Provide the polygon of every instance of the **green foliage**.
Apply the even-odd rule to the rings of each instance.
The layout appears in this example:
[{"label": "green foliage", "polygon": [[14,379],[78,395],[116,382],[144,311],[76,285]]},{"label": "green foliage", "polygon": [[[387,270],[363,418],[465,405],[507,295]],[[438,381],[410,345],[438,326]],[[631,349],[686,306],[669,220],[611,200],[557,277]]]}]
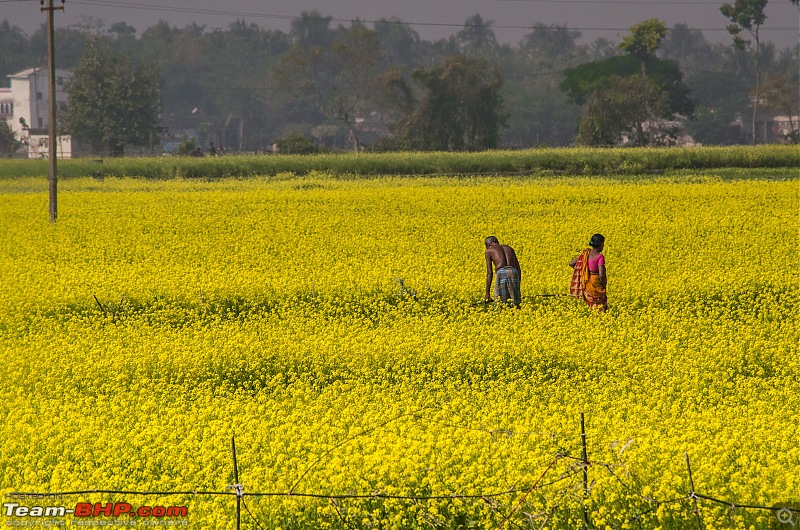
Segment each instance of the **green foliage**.
[{"label": "green foliage", "polygon": [[735,49],[743,50],[750,46],[750,41],[740,37],[740,33],[743,29],[748,31],[755,38],[755,90],[752,108],[751,137],[754,144],[756,143],[756,121],[760,99],[760,39],[759,34],[760,26],[767,20],[764,11],[768,0],[735,0],[734,4],[724,4],[720,9],[721,13],[731,20],[731,24],[726,27],[732,36]]},{"label": "green foliage", "polygon": [[508,127],[502,131],[500,144],[509,147],[522,148],[534,146],[565,146],[574,144],[575,125],[581,110],[569,103],[565,95],[559,88],[562,70],[588,60],[586,49],[577,43],[581,33],[555,25],[535,24],[531,33],[522,40],[517,53],[503,54],[497,59],[504,76],[502,92],[504,105],[508,112]]},{"label": "green foliage", "polygon": [[412,68],[420,63],[421,47],[421,40],[419,35],[411,26],[396,19],[381,19],[372,24],[377,35],[385,68],[397,67]]},{"label": "green foliage", "polygon": [[[525,147],[533,145],[567,146],[574,143],[579,110],[559,87],[563,72],[589,61],[602,61],[621,54],[619,38],[581,42],[579,32],[552,25],[535,24],[516,46],[499,45],[493,35],[491,21],[464,14],[465,22],[451,37],[423,41],[410,25],[396,19],[379,20],[372,24],[336,24],[332,18],[308,11],[292,21],[290,31],[269,30],[241,20],[214,30],[194,23],[181,28],[162,22],[138,32],[126,22],[103,23],[95,19],[56,30],[57,66],[74,70],[92,40],[103,34],[114,52],[157,70],[163,79],[160,88],[162,105],[161,124],[179,138],[183,131],[195,129],[200,146],[214,143],[231,151],[262,151],[278,136],[312,133],[317,144],[344,150],[357,142],[375,147],[380,138],[386,146],[387,124],[400,122],[426,94],[424,87],[412,85],[411,74],[416,68],[443,65],[447,58],[462,53],[497,64],[504,80],[500,91],[509,119],[497,143],[504,146]],[[700,31],[680,24],[672,27],[657,49],[659,59],[675,60],[696,100],[720,116],[720,109],[740,116],[746,114],[757,67],[751,53],[736,53],[729,46],[711,45]],[[0,20],[0,85],[5,86],[5,75],[43,64],[46,53],[46,31],[41,27],[29,35],[11,23]],[[294,61],[292,45],[314,58],[319,90],[311,90],[299,76],[279,86],[273,68],[286,58]],[[763,54],[760,70],[797,80],[797,46]],[[625,42],[640,45],[643,51],[652,50],[660,33],[648,34],[649,20],[633,27]],[[407,95],[395,84],[389,98],[376,78],[391,79],[384,74],[392,68],[406,81]],[[626,55],[632,67],[625,73],[609,68],[608,75],[633,75],[641,72],[642,63],[634,45]],[[672,102],[680,100],[671,90],[683,86],[669,73],[660,84],[671,93]],[[396,148],[411,148],[401,126],[391,142]],[[656,77],[663,65],[649,58],[645,62],[647,76]],[[342,60],[343,54],[370,56],[370,65],[358,60]],[[376,36],[357,42],[358,33]],[[330,105],[320,106],[320,95],[326,96]],[[335,74],[348,71],[348,80]],[[771,50],[766,41],[761,50]],[[108,151],[104,144],[97,151]],[[350,132],[347,123],[356,127]]]},{"label": "green foliage", "polygon": [[736,0],[733,4],[723,4],[720,8],[721,13],[731,20],[731,24],[727,26],[728,31],[733,36],[734,46],[738,49],[744,49],[750,45],[750,41],[742,38],[739,33],[743,30],[747,30],[752,34],[756,35],[760,26],[765,22],[766,18],[765,10],[768,0]]},{"label": "green foliage", "polygon": [[332,17],[328,16],[323,16],[316,10],[302,12],[300,17],[292,20],[290,34],[293,40],[302,50],[309,50],[313,48],[317,48],[324,49],[329,48],[333,38],[333,32],[330,27]]},{"label": "green foliage", "polygon": [[291,135],[289,136],[278,138],[275,142],[278,148],[278,153],[285,154],[308,154],[318,152],[311,138],[298,135]]},{"label": "green foliage", "polygon": [[651,130],[658,119],[669,120],[678,115],[691,116],[694,106],[688,87],[683,83],[683,75],[675,61],[660,59],[654,55],[666,33],[666,25],[655,18],[631,27],[631,35],[624,39],[620,46],[628,55],[587,63],[565,71],[561,89],[571,101],[584,106],[578,126],[577,143],[587,145],[613,145],[632,140],[633,145],[647,145],[652,143],[652,134],[645,136],[643,130],[645,122],[649,122]]},{"label": "green foliage", "polygon": [[723,109],[710,109],[704,106],[699,106],[695,114],[694,118],[686,123],[686,130],[696,141],[704,145],[731,145],[740,143],[742,135],[739,126],[731,126],[732,116]]},{"label": "green foliage", "polygon": [[494,21],[484,21],[480,14],[475,14],[467,19],[463,29],[456,34],[456,38],[464,54],[472,56],[480,56],[495,50],[498,46],[495,34],[491,29]]},{"label": "green foliage", "polygon": [[[626,77],[611,77],[606,88],[594,92],[584,107],[579,124],[577,142],[582,145],[616,145],[624,139],[628,145],[640,146],[653,144],[653,123],[666,113],[667,101],[667,94],[659,89],[655,82],[641,75]],[[650,125],[646,134],[643,128],[645,122]]]},{"label": "green foliage", "polygon": [[[265,136],[272,137],[277,131],[275,121],[279,120],[281,99],[265,98],[258,88],[263,86],[275,61],[275,55],[289,50],[288,37],[277,32],[264,31],[254,24],[247,24],[242,20],[230,24],[226,31],[218,29],[198,37],[206,56],[199,59],[201,63],[207,63],[207,67],[201,67],[197,73],[203,84],[211,87],[225,84],[224,89],[211,91],[204,97],[192,98],[203,112],[208,134],[202,135],[200,141],[205,145],[217,138],[224,145],[243,151],[257,146],[264,148],[260,141]],[[228,135],[227,140],[217,134],[225,130]],[[176,58],[175,62],[180,64],[180,59]]]},{"label": "green foliage", "polygon": [[356,152],[361,150],[360,132],[356,127],[356,117],[368,115],[375,107],[375,101],[381,91],[380,79],[382,75],[378,34],[356,19],[349,28],[340,27],[336,33],[327,32],[328,37],[321,39],[309,29],[326,27],[330,20],[319,17],[308,14],[294,27],[294,31],[303,36],[277,66],[276,75],[281,87],[296,93],[297,97],[311,100],[322,114],[339,122],[347,131],[352,147]]},{"label": "green foliage", "polygon": [[131,58],[114,53],[107,39],[97,38],[92,43],[76,68],[66,87],[68,94],[68,106],[63,121],[65,131],[80,141],[89,144],[95,152],[106,152],[113,156],[122,156],[126,145],[149,146],[160,132],[159,122],[160,102],[158,73],[152,68],[133,64]]},{"label": "green foliage", "polygon": [[473,151],[497,147],[500,129],[506,124],[508,116],[504,109],[501,88],[503,80],[499,68],[482,59],[470,59],[462,56],[448,58],[443,67],[421,68],[414,71],[413,78],[426,92],[416,109],[406,117],[401,125],[402,135],[412,148],[423,150],[438,150]]},{"label": "green foliage", "polygon": [[12,26],[6,19],[0,25],[0,79],[4,80],[1,86],[5,86],[5,76],[11,74],[15,73],[29,67],[34,59],[30,39],[18,26]]},{"label": "green foliage", "polygon": [[[376,175],[418,176],[423,175],[495,175],[501,173],[548,176],[568,174],[577,175],[631,175],[678,170],[714,170],[715,176],[732,168],[746,168],[745,172],[752,178],[796,178],[800,157],[796,146],[779,145],[673,148],[558,148],[448,153],[444,152],[333,154],[283,154],[279,156],[247,155],[230,155],[222,157],[126,157],[103,160],[103,175],[107,177],[134,177],[160,179],[185,178],[213,179],[227,177],[274,177],[284,175],[305,175],[321,172],[348,178],[370,177]],[[48,176],[48,160],[26,160],[0,160],[0,178],[13,178],[27,176]],[[61,178],[88,177],[97,170],[97,164],[90,159],[59,160],[59,174]],[[759,174],[759,167],[769,170]]]},{"label": "green foliage", "polygon": [[642,60],[649,60],[655,57],[655,52],[668,32],[666,23],[657,19],[650,19],[631,27],[631,34],[623,39],[619,46],[620,49]]},{"label": "green foliage", "polygon": [[537,23],[533,27],[531,32],[524,37],[521,43],[521,50],[532,57],[536,62],[546,64],[551,64],[563,54],[574,52],[577,46],[577,42],[580,37],[580,32],[568,29],[564,26],[560,26],[552,24],[548,25]]},{"label": "green foliage", "polygon": [[0,118],[0,154],[11,154],[17,151],[22,144],[17,140],[8,123],[5,119]]},{"label": "green foliage", "polygon": [[190,156],[195,152],[198,147],[194,138],[190,138],[186,137],[181,142],[177,148],[175,152],[177,155],[184,156]]},{"label": "green foliage", "polygon": [[[587,63],[564,71],[564,80],[560,86],[562,90],[573,103],[584,105],[594,92],[607,89],[613,77],[628,77],[641,74],[641,69],[637,58],[629,55],[614,57],[601,61]],[[668,109],[672,115],[677,114],[690,115],[694,108],[689,89],[683,82],[683,75],[675,61],[653,58],[648,63],[646,76],[668,95]]]},{"label": "green foliage", "polygon": [[771,75],[765,80],[761,96],[764,101],[764,108],[778,112],[788,117],[790,128],[786,140],[797,144],[798,130],[800,126],[793,117],[800,114],[800,101],[797,96],[800,91],[800,81],[795,80],[793,81],[784,76],[776,75]]}]

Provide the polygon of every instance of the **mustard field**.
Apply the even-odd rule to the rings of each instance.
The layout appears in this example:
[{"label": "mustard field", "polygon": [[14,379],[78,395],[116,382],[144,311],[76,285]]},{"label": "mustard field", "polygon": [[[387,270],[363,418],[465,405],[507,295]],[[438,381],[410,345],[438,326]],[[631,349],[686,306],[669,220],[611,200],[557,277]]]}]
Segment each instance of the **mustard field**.
[{"label": "mustard field", "polygon": [[[623,178],[399,177],[343,178],[321,173],[212,181],[75,178],[59,182],[58,221],[48,223],[47,178],[0,179],[0,481],[4,526],[179,526],[193,528],[236,528],[238,490],[242,528],[289,529],[521,528],[574,529],[792,528],[775,510],[739,506],[800,507],[800,409],[798,207],[797,171],[710,171]],[[609,311],[599,315],[566,295],[572,270],[567,265],[598,231],[606,236]],[[522,309],[483,305],[485,270],[483,239],[490,234],[515,247],[522,269]],[[112,506],[152,507],[152,514],[105,513]],[[586,463],[582,457],[581,411],[585,420]],[[233,437],[241,491],[234,486]],[[156,507],[186,508],[161,517]],[[61,506],[75,513],[34,509]]]}]

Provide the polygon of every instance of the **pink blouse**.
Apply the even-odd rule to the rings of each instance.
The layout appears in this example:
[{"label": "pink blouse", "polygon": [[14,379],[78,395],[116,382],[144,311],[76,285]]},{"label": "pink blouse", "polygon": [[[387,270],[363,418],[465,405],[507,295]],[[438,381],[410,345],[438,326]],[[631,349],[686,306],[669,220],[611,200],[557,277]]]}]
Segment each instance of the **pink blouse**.
[{"label": "pink blouse", "polygon": [[599,273],[600,265],[605,265],[605,261],[602,253],[588,260],[588,268],[590,272],[595,273]]}]

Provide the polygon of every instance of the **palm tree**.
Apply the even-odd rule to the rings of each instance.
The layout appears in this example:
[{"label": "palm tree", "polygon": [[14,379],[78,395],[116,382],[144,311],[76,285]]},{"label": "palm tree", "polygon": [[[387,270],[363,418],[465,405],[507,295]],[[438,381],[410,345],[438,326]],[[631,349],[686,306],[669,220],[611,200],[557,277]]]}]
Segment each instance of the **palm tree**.
[{"label": "palm tree", "polygon": [[495,21],[485,21],[478,13],[466,19],[464,29],[457,32],[456,37],[462,50],[466,53],[473,53],[476,55],[483,55],[497,48],[498,44],[494,33],[491,27]]},{"label": "palm tree", "polygon": [[30,57],[30,39],[18,26],[12,26],[6,19],[0,25],[0,55],[0,78],[5,78],[6,75],[16,73],[29,65],[32,60]]},{"label": "palm tree", "polygon": [[332,20],[331,16],[324,17],[315,10],[310,12],[302,12],[300,18],[292,19],[290,32],[293,44],[303,50],[307,50],[313,47],[318,47],[324,49],[328,49],[333,38],[333,33],[330,28],[330,24]]}]

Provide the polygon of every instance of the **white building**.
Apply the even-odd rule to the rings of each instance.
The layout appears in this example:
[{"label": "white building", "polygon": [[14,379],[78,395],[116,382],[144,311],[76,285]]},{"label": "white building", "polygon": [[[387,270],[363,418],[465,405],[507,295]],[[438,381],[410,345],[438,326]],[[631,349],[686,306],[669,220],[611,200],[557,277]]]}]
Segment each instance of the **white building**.
[{"label": "white building", "polygon": [[779,116],[774,116],[772,120],[771,132],[773,138],[779,138],[786,139],[790,134],[795,133],[800,129],[800,115],[790,116],[781,115]]},{"label": "white building", "polygon": [[[9,126],[13,131],[13,110],[14,106],[10,88],[0,87],[0,119],[6,120]],[[15,136],[19,139],[19,135]]]},{"label": "white building", "polygon": [[[47,158],[49,154],[48,146],[49,138],[49,76],[46,68],[31,68],[8,76],[10,80],[10,88],[0,88],[0,118],[6,119],[18,139],[27,145],[29,158]],[[67,95],[63,88],[71,73],[68,69],[56,69],[56,100],[59,111],[66,107]],[[57,158],[72,158],[71,136],[57,136]]]}]

